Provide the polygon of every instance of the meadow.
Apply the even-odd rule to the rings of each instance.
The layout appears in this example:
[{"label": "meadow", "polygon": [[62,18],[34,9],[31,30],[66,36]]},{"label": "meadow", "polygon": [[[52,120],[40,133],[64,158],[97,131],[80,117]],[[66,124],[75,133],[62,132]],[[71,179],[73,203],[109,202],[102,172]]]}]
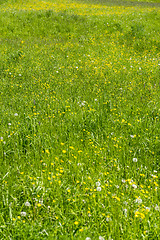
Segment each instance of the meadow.
[{"label": "meadow", "polygon": [[74,240],[126,240],[156,240],[160,239],[160,227],[159,223],[160,209],[159,183],[160,157],[160,123],[159,119],[160,111],[160,0],[144,2],[140,4],[135,1],[114,1],[94,0],[83,1],[77,0],[27,0],[0,0],[0,68],[1,110],[0,157],[0,239],[7,240],[37,240],[41,239]]}]

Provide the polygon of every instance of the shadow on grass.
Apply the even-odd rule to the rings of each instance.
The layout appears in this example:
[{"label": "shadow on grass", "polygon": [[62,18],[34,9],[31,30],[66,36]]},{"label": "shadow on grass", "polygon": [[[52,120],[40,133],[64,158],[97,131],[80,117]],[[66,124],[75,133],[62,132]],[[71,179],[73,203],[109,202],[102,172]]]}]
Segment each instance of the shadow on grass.
[{"label": "shadow on grass", "polygon": [[133,1],[129,1],[113,0],[77,0],[78,2],[92,4],[98,4],[110,6],[130,6],[137,7],[135,6],[142,7],[160,7],[160,2],[143,2]]}]

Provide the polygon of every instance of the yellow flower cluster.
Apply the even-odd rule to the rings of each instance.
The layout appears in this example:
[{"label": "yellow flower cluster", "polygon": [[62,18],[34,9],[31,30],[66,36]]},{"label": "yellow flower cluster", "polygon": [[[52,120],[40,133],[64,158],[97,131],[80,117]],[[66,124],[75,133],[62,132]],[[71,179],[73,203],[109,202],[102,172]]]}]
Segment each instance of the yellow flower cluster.
[{"label": "yellow flower cluster", "polygon": [[[115,14],[119,15],[121,14],[125,14],[127,15],[133,12],[135,9],[134,7],[114,6],[111,7],[103,5],[97,4],[91,4],[79,3],[75,1],[67,0],[61,1],[63,0],[57,1],[51,1],[46,1],[36,0],[32,1],[30,0],[28,1],[21,1],[10,4],[3,4],[1,10],[5,11],[12,10],[19,10],[28,11],[32,10],[35,11],[48,10],[52,10],[56,12],[66,11],[66,10],[72,13],[79,15],[97,15],[97,16],[109,14],[110,15]],[[141,11],[152,11],[155,9],[153,8],[141,8]]]}]

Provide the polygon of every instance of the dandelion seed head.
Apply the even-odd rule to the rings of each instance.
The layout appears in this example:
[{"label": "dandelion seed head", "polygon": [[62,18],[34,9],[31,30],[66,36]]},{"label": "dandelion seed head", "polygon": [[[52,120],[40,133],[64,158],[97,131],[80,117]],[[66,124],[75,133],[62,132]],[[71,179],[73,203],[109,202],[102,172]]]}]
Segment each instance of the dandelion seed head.
[{"label": "dandelion seed head", "polygon": [[104,237],[100,236],[99,235],[99,240],[105,240]]},{"label": "dandelion seed head", "polygon": [[102,184],[99,182],[100,181],[96,182],[96,186],[98,187]]},{"label": "dandelion seed head", "polygon": [[97,191],[101,191],[103,189],[101,187],[97,187]]},{"label": "dandelion seed head", "polygon": [[136,184],[132,184],[132,186],[135,190],[137,187],[137,185]]},{"label": "dandelion seed head", "polygon": [[133,162],[137,162],[139,160],[137,158],[133,158]]},{"label": "dandelion seed head", "polygon": [[135,201],[135,203],[141,204],[142,202],[142,200],[139,196]]},{"label": "dandelion seed head", "polygon": [[30,204],[27,200],[24,205],[28,207],[30,207]]},{"label": "dandelion seed head", "polygon": [[21,216],[25,217],[27,214],[26,212],[22,211],[21,214]]},{"label": "dandelion seed head", "polygon": [[108,222],[112,220],[111,219],[108,215],[106,218],[107,223]]},{"label": "dandelion seed head", "polygon": [[81,166],[82,164],[81,163],[77,163],[77,166]]}]

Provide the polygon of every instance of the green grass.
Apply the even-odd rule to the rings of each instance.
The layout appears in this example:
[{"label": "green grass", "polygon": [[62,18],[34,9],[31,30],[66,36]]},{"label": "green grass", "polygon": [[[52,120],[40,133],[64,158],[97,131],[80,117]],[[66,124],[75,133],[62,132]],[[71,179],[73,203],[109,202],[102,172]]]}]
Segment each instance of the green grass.
[{"label": "green grass", "polygon": [[159,8],[115,6],[111,7],[87,4],[75,3],[69,0],[67,5],[58,1],[26,1],[6,1],[1,4],[0,25],[1,129],[0,180],[1,184],[0,205],[1,212],[0,219],[0,239],[85,239],[125,240],[140,239],[160,239],[159,214],[159,187],[160,125],[159,121],[160,101],[160,12]]},{"label": "green grass", "polygon": [[96,4],[112,6],[116,5],[117,6],[131,6],[148,7],[160,7],[160,0],[138,0],[140,1],[135,0],[131,1],[132,0],[77,0],[78,2],[92,4]]}]

